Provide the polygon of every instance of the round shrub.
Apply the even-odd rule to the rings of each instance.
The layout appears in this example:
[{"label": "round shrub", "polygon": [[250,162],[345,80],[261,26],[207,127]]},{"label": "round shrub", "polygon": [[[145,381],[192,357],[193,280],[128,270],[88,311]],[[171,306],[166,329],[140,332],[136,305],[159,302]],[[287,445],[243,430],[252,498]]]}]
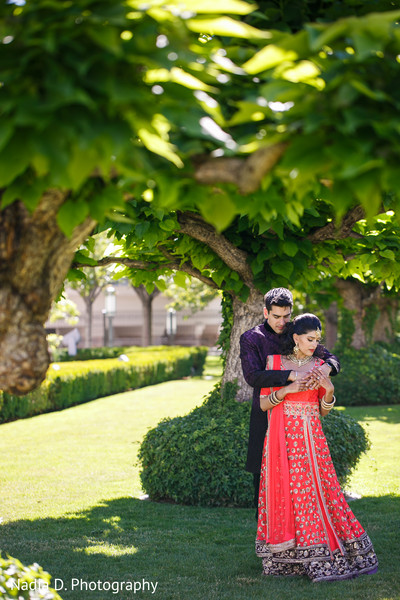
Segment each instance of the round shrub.
[{"label": "round shrub", "polygon": [[345,406],[364,405],[375,405],[396,404],[400,402],[400,381],[398,375],[400,368],[400,355],[394,353],[378,344],[374,344],[369,347],[357,350],[352,348],[342,349],[335,351],[340,358],[341,366],[341,373],[334,378],[335,394],[340,400],[340,404]]},{"label": "round shrub", "polygon": [[179,503],[209,506],[251,506],[251,487],[252,475],[244,470],[247,448],[249,405],[231,402],[229,406],[221,405],[211,410],[207,404],[196,409],[186,416],[163,420],[158,426],[147,433],[139,451],[139,459],[142,465],[141,478],[143,487],[153,500],[172,500]]},{"label": "round shrub", "polygon": [[366,433],[362,426],[356,420],[340,411],[333,410],[328,416],[322,419],[322,427],[328,443],[332,459],[337,475],[342,487],[344,487],[361,457],[371,446]]},{"label": "round shrub", "polygon": [[[225,387],[223,398],[217,385],[203,405],[186,416],[163,420],[156,428],[149,430],[142,443],[139,452],[142,485],[153,501],[173,501],[184,504],[208,506],[226,506],[249,507],[253,506],[253,494],[252,475],[245,471],[249,423],[250,403],[241,404],[234,400],[235,389],[233,385]],[[332,458],[342,486],[356,465],[361,455],[369,446],[363,427],[350,417],[335,411],[321,421],[331,450]]]},{"label": "round shrub", "polygon": [[50,575],[46,572],[36,563],[29,566],[25,566],[18,560],[12,557],[4,558],[0,557],[0,599],[9,600],[14,598],[20,600],[62,600],[58,593],[54,590],[50,588]]}]

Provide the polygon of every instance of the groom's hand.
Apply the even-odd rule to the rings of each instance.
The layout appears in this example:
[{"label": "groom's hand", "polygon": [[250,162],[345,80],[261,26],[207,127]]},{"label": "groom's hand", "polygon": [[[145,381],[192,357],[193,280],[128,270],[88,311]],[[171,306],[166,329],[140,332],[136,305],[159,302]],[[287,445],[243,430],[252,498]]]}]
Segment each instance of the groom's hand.
[{"label": "groom's hand", "polygon": [[331,369],[330,365],[326,363],[322,364],[324,365],[314,367],[311,371],[308,372],[305,378],[307,383],[307,389],[317,389],[321,384],[321,379],[330,375]]}]

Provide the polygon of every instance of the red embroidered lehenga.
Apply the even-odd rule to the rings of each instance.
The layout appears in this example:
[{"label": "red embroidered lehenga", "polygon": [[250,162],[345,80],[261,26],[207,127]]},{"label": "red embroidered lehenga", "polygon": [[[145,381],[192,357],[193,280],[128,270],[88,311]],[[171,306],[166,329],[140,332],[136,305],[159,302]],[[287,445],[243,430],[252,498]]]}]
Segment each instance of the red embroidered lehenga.
[{"label": "red embroidered lehenga", "polygon": [[[315,581],[339,580],[376,572],[378,562],[370,539],[350,509],[341,491],[320,420],[319,400],[326,392],[322,388],[287,395],[281,403],[268,412],[269,424],[264,445],[260,484],[258,526],[255,552],[263,559],[263,572],[267,575],[306,575]],[[282,369],[281,356],[273,356],[273,369]],[[270,389],[264,389],[262,393],[269,393]]]}]

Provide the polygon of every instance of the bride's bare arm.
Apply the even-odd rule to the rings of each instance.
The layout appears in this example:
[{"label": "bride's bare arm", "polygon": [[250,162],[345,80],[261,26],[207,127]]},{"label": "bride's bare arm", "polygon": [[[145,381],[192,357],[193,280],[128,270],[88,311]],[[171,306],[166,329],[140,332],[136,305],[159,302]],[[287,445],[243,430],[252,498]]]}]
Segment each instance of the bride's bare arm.
[{"label": "bride's bare arm", "polygon": [[262,411],[266,411],[272,409],[283,401],[287,394],[299,392],[304,390],[304,383],[303,378],[295,381],[289,385],[281,388],[278,390],[268,395],[260,395],[260,407]]}]

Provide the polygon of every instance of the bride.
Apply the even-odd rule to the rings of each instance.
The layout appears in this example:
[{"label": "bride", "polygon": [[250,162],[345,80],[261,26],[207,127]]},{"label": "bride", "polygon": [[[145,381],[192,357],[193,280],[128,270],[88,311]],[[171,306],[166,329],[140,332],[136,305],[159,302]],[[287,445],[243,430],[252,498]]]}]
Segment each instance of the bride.
[{"label": "bride", "polygon": [[267,369],[296,370],[296,381],[285,387],[261,390],[260,406],[263,411],[268,411],[269,424],[264,445],[259,496],[259,512],[256,545],[256,554],[262,558],[264,575],[307,575],[313,582],[346,579],[363,574],[371,574],[377,571],[378,562],[370,539],[346,503],[336,475],[325,436],[321,427],[320,416],[328,415],[335,403],[334,387],[330,379],[323,374],[319,374],[319,388],[307,389],[307,373],[323,361],[312,355],[321,338],[321,322],[314,314],[302,314],[286,325],[282,355],[267,356]]}]

